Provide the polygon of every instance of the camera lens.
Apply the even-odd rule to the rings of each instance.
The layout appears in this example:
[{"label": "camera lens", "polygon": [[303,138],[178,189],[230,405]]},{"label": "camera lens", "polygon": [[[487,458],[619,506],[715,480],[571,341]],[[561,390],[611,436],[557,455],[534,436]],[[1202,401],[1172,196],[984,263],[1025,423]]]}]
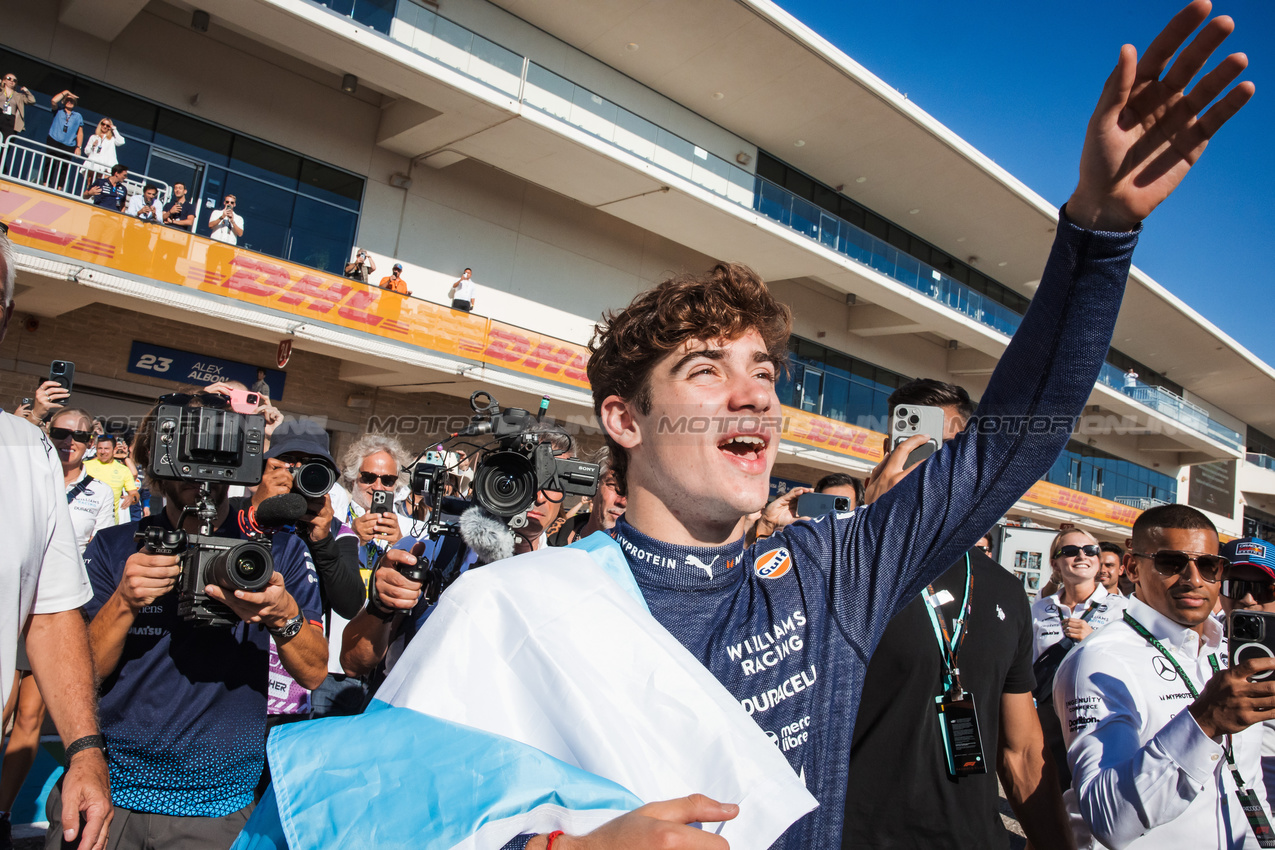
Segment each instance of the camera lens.
[{"label": "camera lens", "polygon": [[1232,618],[1232,641],[1261,641],[1263,631],[1261,618],[1245,615],[1237,612]]},{"label": "camera lens", "polygon": [[502,451],[491,455],[478,467],[473,484],[475,501],[491,514],[507,517],[521,513],[534,503],[536,491],[536,475],[530,460],[524,455],[515,451]]},{"label": "camera lens", "polygon": [[336,473],[327,464],[317,461],[312,461],[301,465],[294,473],[294,491],[309,498],[321,497],[327,494],[336,482]]},{"label": "camera lens", "polygon": [[244,541],[216,554],[209,565],[206,577],[209,583],[216,584],[230,591],[239,590],[250,592],[259,592],[267,586],[274,571],[272,556],[266,547],[254,541]]},{"label": "camera lens", "polygon": [[919,415],[913,414],[908,419],[909,423],[916,426],[919,422]]}]

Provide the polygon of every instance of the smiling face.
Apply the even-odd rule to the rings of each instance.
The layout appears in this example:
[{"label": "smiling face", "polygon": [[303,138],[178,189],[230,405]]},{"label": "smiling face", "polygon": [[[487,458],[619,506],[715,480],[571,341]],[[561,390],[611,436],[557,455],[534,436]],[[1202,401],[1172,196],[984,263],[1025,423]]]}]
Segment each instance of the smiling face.
[{"label": "smiling face", "polygon": [[641,404],[611,396],[603,402],[603,421],[612,438],[629,452],[627,514],[637,528],[667,542],[714,545],[738,538],[746,515],[766,505],[770,473],[778,450],[779,403],[775,391],[776,366],[759,332],[751,329],[733,340],[690,340],[655,363],[648,380],[649,409],[644,413]]},{"label": "smiling face", "polygon": [[[1052,558],[1051,564],[1065,586],[1074,587],[1096,580],[1098,569],[1098,556],[1079,553],[1073,556]],[[1055,550],[1068,546],[1096,546],[1095,539],[1083,531],[1073,531],[1062,536],[1056,544]]]},{"label": "smiling face", "polygon": [[1108,551],[1101,551],[1099,558],[1099,569],[1097,573],[1097,579],[1110,593],[1118,593],[1120,577],[1124,574],[1121,558],[1116,553]]},{"label": "smiling face", "polygon": [[[64,469],[80,467],[88,448],[88,441],[78,441],[69,433],[61,439],[51,439]],[[50,432],[54,429],[65,429],[69,431],[88,431],[93,423],[75,412],[69,412],[57,415],[50,422]]]},{"label": "smiling face", "polygon": [[[1221,587],[1220,581],[1211,583],[1203,580],[1195,563],[1191,561],[1183,575],[1165,577],[1156,570],[1151,559],[1128,553],[1125,558],[1125,568],[1137,586],[1137,598],[1174,622],[1201,633],[1216,605]],[[1153,529],[1147,540],[1135,540],[1135,551],[1152,554],[1161,549],[1174,550],[1196,553],[1217,554],[1219,550],[1219,541],[1216,533],[1202,529]]]},{"label": "smiling face", "polygon": [[[355,477],[352,495],[355,503],[365,510],[370,506],[372,492],[378,490],[394,490],[393,486],[385,485],[380,476],[395,476],[399,474],[398,464],[392,455],[384,450],[369,455],[364,458]],[[370,475],[378,476],[368,484],[364,479]]]}]

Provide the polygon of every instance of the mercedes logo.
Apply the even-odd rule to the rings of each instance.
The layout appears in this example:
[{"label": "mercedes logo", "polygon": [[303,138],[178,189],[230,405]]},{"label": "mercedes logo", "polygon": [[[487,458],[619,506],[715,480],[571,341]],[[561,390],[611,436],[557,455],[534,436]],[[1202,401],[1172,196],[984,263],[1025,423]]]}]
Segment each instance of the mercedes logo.
[{"label": "mercedes logo", "polygon": [[1161,656],[1155,656],[1153,659],[1153,668],[1158,676],[1164,680],[1171,681],[1177,678],[1177,674],[1170,662]]}]

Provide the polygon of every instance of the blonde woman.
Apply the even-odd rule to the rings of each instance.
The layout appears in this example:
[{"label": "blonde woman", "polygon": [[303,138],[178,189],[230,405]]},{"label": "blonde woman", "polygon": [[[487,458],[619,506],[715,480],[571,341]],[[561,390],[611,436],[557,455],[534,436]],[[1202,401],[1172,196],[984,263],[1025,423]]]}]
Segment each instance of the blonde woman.
[{"label": "blonde woman", "polygon": [[1034,642],[1033,672],[1036,680],[1034,695],[1043,734],[1052,754],[1062,788],[1070,787],[1071,778],[1061,726],[1052,700],[1054,679],[1059,665],[1072,648],[1101,626],[1121,618],[1129,601],[1122,596],[1110,594],[1098,579],[1100,551],[1097,540],[1086,531],[1075,529],[1058,533],[1050,546],[1051,565],[1059,580],[1059,589],[1051,595],[1040,598],[1031,607]]},{"label": "blonde woman", "polygon": [[85,156],[85,165],[90,174],[89,180],[109,174],[112,168],[118,163],[117,148],[125,144],[124,137],[115,129],[112,119],[102,118],[98,123],[94,133],[86,142],[83,148]]}]

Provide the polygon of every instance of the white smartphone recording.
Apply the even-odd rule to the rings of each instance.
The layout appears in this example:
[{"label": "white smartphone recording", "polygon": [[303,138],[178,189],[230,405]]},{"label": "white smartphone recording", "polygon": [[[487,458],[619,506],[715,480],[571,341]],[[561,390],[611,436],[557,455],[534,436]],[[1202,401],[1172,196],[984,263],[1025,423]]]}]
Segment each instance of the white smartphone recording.
[{"label": "white smartphone recording", "polygon": [[900,404],[892,411],[890,431],[890,446],[892,451],[902,442],[916,435],[923,435],[929,438],[925,444],[912,450],[904,464],[904,468],[908,468],[925,459],[940,449],[944,436],[944,412],[942,408],[922,405]]}]

